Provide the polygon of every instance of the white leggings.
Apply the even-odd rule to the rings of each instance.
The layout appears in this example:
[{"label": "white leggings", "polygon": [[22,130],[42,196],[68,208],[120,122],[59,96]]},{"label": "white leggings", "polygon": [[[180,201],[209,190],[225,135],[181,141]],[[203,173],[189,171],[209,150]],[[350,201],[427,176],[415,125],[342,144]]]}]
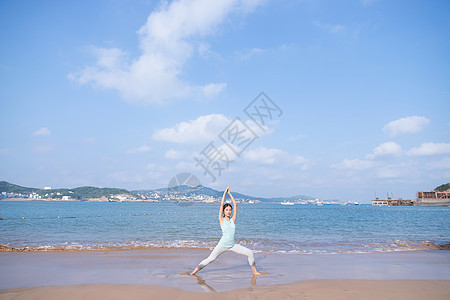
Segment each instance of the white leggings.
[{"label": "white leggings", "polygon": [[236,253],[245,255],[248,257],[248,261],[250,266],[254,266],[255,264],[253,253],[251,250],[238,244],[236,244],[232,247],[231,248],[227,248],[223,247],[218,244],[211,253],[208,257],[201,262],[200,263],[197,268],[200,270],[212,262],[219,256],[223,253],[227,251],[231,251]]}]

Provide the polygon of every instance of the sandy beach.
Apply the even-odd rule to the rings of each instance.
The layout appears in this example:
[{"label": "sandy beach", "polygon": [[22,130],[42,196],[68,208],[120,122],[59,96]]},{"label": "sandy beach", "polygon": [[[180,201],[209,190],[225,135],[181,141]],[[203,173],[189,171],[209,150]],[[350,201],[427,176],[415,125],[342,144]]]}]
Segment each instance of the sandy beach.
[{"label": "sandy beach", "polygon": [[5,252],[0,252],[0,299],[96,299],[100,298],[115,299],[142,299],[147,298],[190,299],[300,299],[448,299],[450,295],[450,250],[444,250],[360,254],[362,253],[311,255],[262,253],[256,253],[255,257],[258,268],[264,275],[253,277],[245,257],[230,253],[225,253],[195,277],[188,275],[198,262],[209,254],[209,249],[166,248],[118,251]]},{"label": "sandy beach", "polygon": [[381,281],[359,280],[317,280],[294,283],[286,285],[266,286],[260,286],[217,293],[204,293],[184,291],[179,289],[158,286],[130,285],[88,285],[26,288],[5,290],[0,291],[0,299],[68,299],[183,299],[187,300],[192,299],[228,299],[232,300],[237,299],[356,299],[431,299],[436,300],[443,299],[447,300],[450,296],[450,281],[431,281],[403,280]]}]

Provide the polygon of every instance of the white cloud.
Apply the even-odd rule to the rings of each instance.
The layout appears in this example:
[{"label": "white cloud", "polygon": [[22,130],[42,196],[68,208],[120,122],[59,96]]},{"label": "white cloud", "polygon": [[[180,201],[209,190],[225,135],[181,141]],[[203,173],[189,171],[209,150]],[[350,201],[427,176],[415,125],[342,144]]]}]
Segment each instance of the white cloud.
[{"label": "white cloud", "polygon": [[270,149],[263,147],[259,147],[259,148],[252,150],[247,150],[244,155],[245,159],[246,159],[251,162],[255,162],[257,163],[269,165],[269,164],[273,164],[276,162],[277,158],[279,158],[286,155],[287,153],[278,149]]},{"label": "white cloud", "polygon": [[342,169],[361,170],[367,169],[372,167],[376,164],[372,161],[357,159],[344,159],[341,163],[335,164],[332,165],[331,168]]},{"label": "white cloud", "polygon": [[450,157],[445,157],[440,160],[436,161],[432,161],[426,164],[429,169],[450,169]]},{"label": "white cloud", "polygon": [[154,163],[149,163],[146,167],[147,170],[153,171],[157,171],[164,172],[170,170],[168,167],[162,165],[158,165]]},{"label": "white cloud", "polygon": [[415,147],[411,149],[407,152],[408,155],[413,156],[420,156],[433,155],[446,154],[450,154],[450,143],[434,143],[430,142],[428,143],[424,143],[419,146],[420,147]]},{"label": "white cloud", "polygon": [[369,6],[373,3],[377,1],[378,0],[361,0],[362,5],[365,6]]},{"label": "white cloud", "polygon": [[292,162],[292,163],[296,165],[300,165],[301,166],[300,170],[302,171],[306,170],[311,166],[311,162],[303,156],[302,156],[297,155],[293,157]]},{"label": "white cloud", "polygon": [[212,51],[211,52],[211,48],[210,44],[203,42],[202,44],[201,42],[197,49],[200,55],[200,56],[205,57],[213,56],[218,55]]},{"label": "white cloud", "polygon": [[69,78],[77,81],[81,84],[90,84],[106,89],[117,90],[124,99],[131,102],[147,103],[162,103],[168,100],[179,98],[198,97],[212,97],[226,88],[226,83],[209,83],[199,87],[183,81],[180,77],[183,71],[183,66],[194,54],[195,46],[200,45],[200,51],[205,52],[205,44],[201,40],[214,34],[218,26],[233,12],[244,13],[249,13],[265,1],[225,0],[180,0],[169,3],[163,2],[159,9],[152,12],[149,16],[146,23],[138,30],[141,53],[139,57],[130,60],[124,51],[117,49],[94,48],[93,53],[97,58],[96,65],[87,67],[78,74],[70,74]]},{"label": "white cloud", "polygon": [[304,156],[300,156],[298,155],[294,157],[293,162],[295,164],[304,164],[309,162]]},{"label": "white cloud", "polygon": [[[178,163],[175,167],[179,170],[187,171],[192,172],[199,171],[200,169],[200,168],[196,166],[196,162],[193,160],[191,161],[182,161]],[[228,170],[227,171],[228,173]]]},{"label": "white cloud", "polygon": [[307,137],[307,135],[303,134],[297,134],[299,135],[289,137],[288,139],[291,141],[294,141],[302,139]]},{"label": "white cloud", "polygon": [[130,149],[125,152],[128,154],[136,154],[143,153],[147,152],[151,150],[151,147],[146,145],[142,145],[142,146],[136,148]]},{"label": "white cloud", "polygon": [[263,179],[264,177],[264,181],[270,180],[271,181],[276,181],[285,179],[287,174],[284,172],[277,169],[277,170],[270,169],[268,168],[264,168],[266,169],[259,170],[260,176],[261,174]]},{"label": "white cloud", "polygon": [[[152,137],[155,140],[182,144],[186,143],[190,143],[194,144],[199,143],[205,143],[213,141],[215,139],[220,140],[218,136],[222,133],[233,120],[221,114],[212,114],[208,115],[200,116],[197,119],[186,122],[181,122],[172,127],[154,130]],[[270,134],[273,131],[269,128],[265,127],[265,132],[261,132],[258,126],[252,121],[246,121],[245,123],[253,132],[259,136]],[[218,144],[214,146],[221,146]]]},{"label": "white cloud", "polygon": [[329,24],[326,24],[318,22],[314,22],[313,24],[318,27],[332,34],[336,34],[345,31],[346,27],[342,25],[338,24],[333,25]]},{"label": "white cloud", "polygon": [[277,149],[271,148],[259,147],[255,149],[248,150],[244,153],[244,157],[247,161],[259,164],[266,165],[281,164],[296,165],[300,165],[300,170],[303,171],[309,168],[311,162],[303,156],[290,154],[290,153]]},{"label": "white cloud", "polygon": [[215,96],[221,92],[222,90],[226,88],[227,84],[226,83],[214,84],[216,83],[211,83],[209,84],[208,84],[203,87],[202,88],[203,93],[207,98],[211,98]]},{"label": "white cloud", "polygon": [[382,144],[381,144],[375,148],[371,154],[366,154],[366,159],[373,159],[380,156],[384,156],[395,155],[397,156],[401,154],[402,150],[401,146],[394,142],[387,142]]},{"label": "white cloud", "polygon": [[404,171],[401,167],[386,165],[388,166],[384,166],[377,169],[375,175],[376,178],[395,178],[402,177],[405,172]]},{"label": "white cloud", "polygon": [[171,160],[176,160],[186,158],[186,153],[182,151],[178,151],[173,149],[169,149],[169,150],[165,152],[164,157]]},{"label": "white cloud", "polygon": [[390,122],[384,126],[383,131],[387,133],[389,136],[393,137],[401,135],[406,134],[416,133],[421,131],[428,125],[430,121],[426,117],[413,116],[409,117],[402,118]]},{"label": "white cloud", "polygon": [[[215,160],[217,160],[222,167],[228,172],[230,171],[229,167],[233,166],[233,163],[240,159],[236,152],[229,147],[223,143],[219,145],[213,143],[212,147],[208,147],[209,144],[205,145],[205,149],[200,150],[205,151],[207,155],[202,154],[197,151],[194,152],[190,161],[194,163],[196,169],[202,170],[201,164],[206,165],[208,164],[208,156],[212,157],[215,156]],[[200,165],[199,163],[197,160],[200,160]],[[228,168],[227,166],[228,163]]]},{"label": "white cloud", "polygon": [[146,170],[148,170],[148,172],[146,173],[144,173],[152,178],[159,178],[163,177],[163,175],[169,171],[173,171],[171,169],[163,165],[159,165],[154,163],[150,163],[146,166]]},{"label": "white cloud", "polygon": [[[388,179],[400,178],[402,181],[407,181],[416,180],[419,173],[417,172],[419,164],[413,161],[403,162],[393,164],[380,165],[373,171],[375,178]],[[419,166],[422,167],[422,165]]]},{"label": "white cloud", "polygon": [[6,154],[10,151],[9,150],[8,148],[3,148],[1,149],[0,150],[0,154]]},{"label": "white cloud", "polygon": [[34,132],[33,135],[34,136],[48,136],[52,133],[51,132],[48,128],[44,127],[44,128],[39,129]]},{"label": "white cloud", "polygon": [[260,48],[251,48],[253,49],[249,49],[242,51],[237,52],[237,56],[242,60],[247,60],[252,57],[255,56],[262,54],[265,50]]},{"label": "white cloud", "polygon": [[153,139],[160,141],[163,141],[175,143],[194,143],[209,142],[220,134],[232,120],[221,114],[209,114],[211,115],[199,116],[197,119],[186,122],[181,122],[170,128],[156,129],[153,135]]}]

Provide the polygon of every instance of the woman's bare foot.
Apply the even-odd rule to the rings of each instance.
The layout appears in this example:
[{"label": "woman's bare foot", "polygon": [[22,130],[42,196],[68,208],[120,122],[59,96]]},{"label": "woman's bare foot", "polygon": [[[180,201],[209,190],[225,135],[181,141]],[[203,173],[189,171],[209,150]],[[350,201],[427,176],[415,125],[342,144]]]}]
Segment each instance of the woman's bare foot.
[{"label": "woman's bare foot", "polygon": [[251,266],[253,272],[253,276],[257,276],[262,274],[258,272],[256,268],[256,266],[252,265],[254,266]]},{"label": "woman's bare foot", "polygon": [[190,275],[195,276],[196,274],[199,270],[197,267],[193,272],[190,273]]}]

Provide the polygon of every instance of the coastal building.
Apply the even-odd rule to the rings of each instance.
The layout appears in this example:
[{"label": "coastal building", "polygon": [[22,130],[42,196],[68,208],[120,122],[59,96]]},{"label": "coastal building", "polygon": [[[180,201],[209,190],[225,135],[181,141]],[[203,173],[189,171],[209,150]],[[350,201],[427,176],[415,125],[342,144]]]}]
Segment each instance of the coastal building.
[{"label": "coastal building", "polygon": [[417,198],[416,205],[421,206],[450,206],[450,190],[444,191],[439,191],[434,190],[430,191],[421,191],[417,192]]},{"label": "coastal building", "polygon": [[36,193],[32,192],[34,193],[29,194],[28,198],[31,199],[41,199],[42,197]]}]

